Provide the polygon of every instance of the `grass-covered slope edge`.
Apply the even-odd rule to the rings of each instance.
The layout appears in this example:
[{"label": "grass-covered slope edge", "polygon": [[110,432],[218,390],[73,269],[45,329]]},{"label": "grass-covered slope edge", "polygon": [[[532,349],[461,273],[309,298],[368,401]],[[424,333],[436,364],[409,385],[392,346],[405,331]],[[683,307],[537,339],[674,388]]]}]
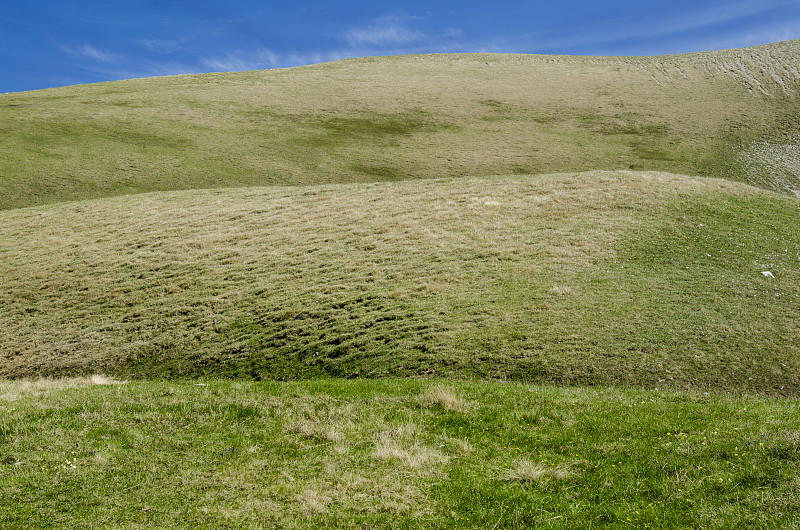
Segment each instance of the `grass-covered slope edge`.
[{"label": "grass-covered slope edge", "polygon": [[202,375],[259,379],[409,375],[495,378],[573,384],[663,385],[800,394],[800,235],[797,231],[798,201],[735,183],[658,173],[592,172],[586,173],[367,184],[160,193],[15,210],[0,213],[0,375],[13,377],[103,372],[128,376],[185,377]]}]

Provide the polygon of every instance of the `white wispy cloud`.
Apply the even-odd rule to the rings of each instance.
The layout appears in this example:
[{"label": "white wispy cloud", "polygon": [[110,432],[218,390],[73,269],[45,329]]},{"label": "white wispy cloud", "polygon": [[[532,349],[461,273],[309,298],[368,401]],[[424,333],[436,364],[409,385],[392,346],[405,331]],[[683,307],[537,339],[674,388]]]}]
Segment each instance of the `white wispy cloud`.
[{"label": "white wispy cloud", "polygon": [[144,47],[151,52],[167,54],[173,53],[187,49],[186,45],[189,39],[186,37],[171,40],[157,39],[139,39],[134,42]]},{"label": "white wispy cloud", "polygon": [[383,16],[377,19],[372,23],[366,26],[351,29],[345,34],[345,38],[351,47],[397,45],[410,43],[428,39],[426,34],[408,26],[408,22],[414,17]]},{"label": "white wispy cloud", "polygon": [[[691,13],[671,13],[667,10],[657,16],[649,27],[639,28],[643,31],[630,31],[631,35],[635,37],[647,37],[677,35],[695,32],[711,39],[718,35],[727,33],[732,34],[736,33],[736,29],[726,30],[722,28],[734,28],[742,22],[784,8],[789,4],[796,4],[796,0],[789,2],[782,0],[763,0],[759,2],[752,2],[748,0],[734,0],[725,5],[723,9],[711,6],[707,7],[700,5]],[[765,27],[760,33],[768,40],[767,34],[773,34],[775,40],[790,40],[781,38],[797,32],[783,31],[775,31],[774,27],[769,29]],[[785,16],[779,23],[776,19],[773,23],[783,27],[796,27],[796,23],[800,20],[800,12],[795,12],[788,20]],[[746,38],[746,34],[740,34],[740,41]]]},{"label": "white wispy cloud", "polygon": [[760,32],[757,33],[753,32],[747,34],[745,38],[745,42],[747,45],[767,42],[776,42],[800,39],[800,32],[788,28],[784,29]]},{"label": "white wispy cloud", "polygon": [[202,64],[208,69],[216,71],[240,71],[273,68],[279,67],[281,60],[280,55],[268,49],[261,49],[252,51],[236,51],[220,56],[206,57],[201,59]]},{"label": "white wispy cloud", "polygon": [[739,31],[735,29],[749,19],[756,18],[770,11],[781,7],[783,0],[766,0],[762,3],[754,3],[747,0],[733,0],[723,8],[701,5],[690,11],[671,12],[666,6],[644,20],[641,11],[632,11],[625,16],[614,20],[598,18],[585,20],[565,26],[540,28],[529,33],[505,36],[488,40],[481,46],[485,51],[507,52],[511,51],[573,53],[631,53],[628,49],[635,48],[637,54],[676,53],[740,47],[795,38],[800,24],[800,16],[785,16],[779,23],[775,22],[764,25],[760,31]]},{"label": "white wispy cloud", "polygon": [[263,48],[258,50],[248,51],[236,51],[220,56],[214,56],[201,58],[201,63],[206,69],[216,71],[241,71],[265,69],[282,68],[301,65],[306,65],[352,57],[353,53],[343,50],[339,51],[333,50],[318,52],[279,52],[269,49]]},{"label": "white wispy cloud", "polygon": [[125,79],[176,75],[193,74],[198,73],[199,69],[196,65],[188,64],[177,61],[154,61],[148,60],[132,64],[126,65],[126,68],[116,69],[113,78],[118,79]]},{"label": "white wispy cloud", "polygon": [[115,63],[121,61],[122,57],[117,54],[109,52],[104,52],[89,44],[84,44],[77,46],[71,46],[61,45],[60,48],[66,53],[78,58],[85,59],[90,59],[96,61],[107,63]]}]

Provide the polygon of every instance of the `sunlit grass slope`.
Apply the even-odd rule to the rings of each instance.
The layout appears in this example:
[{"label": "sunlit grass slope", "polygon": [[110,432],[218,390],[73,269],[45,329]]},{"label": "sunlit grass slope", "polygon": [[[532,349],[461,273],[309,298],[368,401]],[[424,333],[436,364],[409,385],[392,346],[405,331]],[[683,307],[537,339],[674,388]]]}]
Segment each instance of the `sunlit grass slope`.
[{"label": "sunlit grass slope", "polygon": [[385,183],[164,192],[0,212],[0,375],[15,377],[103,372],[128,376],[166,377],[211,375],[256,379],[408,375],[494,378],[574,384],[698,387],[721,391],[750,390],[797,396],[800,392],[800,233],[797,229],[798,200],[729,181],[637,172],[591,172],[576,174],[469,178]]},{"label": "sunlit grass slope", "polygon": [[78,380],[0,382],[0,527],[17,529],[68,528],[376,528],[572,529],[577,528],[729,528],[798,529],[800,522],[800,413],[796,400],[648,390],[551,388],[500,382],[330,379],[304,382],[139,382],[110,386]]},{"label": "sunlit grass slope", "polygon": [[734,179],[789,193],[800,188],[800,161],[797,154],[800,108],[800,40],[744,49],[674,56],[618,58],[487,54],[407,56],[347,60],[293,69],[143,79],[0,95],[0,209],[70,200],[160,190],[280,184],[308,184],[612,169],[656,170]]}]

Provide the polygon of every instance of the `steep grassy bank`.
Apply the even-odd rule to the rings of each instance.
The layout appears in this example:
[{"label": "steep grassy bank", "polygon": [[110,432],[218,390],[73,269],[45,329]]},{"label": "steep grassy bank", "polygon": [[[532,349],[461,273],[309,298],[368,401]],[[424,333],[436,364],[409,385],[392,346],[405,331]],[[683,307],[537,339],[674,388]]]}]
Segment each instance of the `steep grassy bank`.
[{"label": "steep grassy bank", "polygon": [[582,174],[500,177],[413,182],[160,193],[9,211],[0,213],[0,374],[8,376],[108,373],[129,376],[166,377],[218,376],[260,379],[410,375],[496,378],[558,383],[694,387],[734,391],[751,390],[797,396],[800,391],[800,241],[797,200],[737,184],[664,174],[591,172]]},{"label": "steep grassy bank", "polygon": [[290,528],[769,528],[798,529],[800,416],[796,400],[613,389],[563,389],[504,383],[391,380],[373,381],[331,380],[287,383],[199,382],[140,382],[111,386],[88,386],[86,381],[0,382],[0,526],[20,529],[49,527]]},{"label": "steep grassy bank", "polygon": [[764,176],[764,164],[775,164],[747,148],[767,141],[781,149],[796,149],[796,134],[800,129],[800,40],[746,49],[674,56],[617,58],[486,54],[411,56],[358,59],[285,70],[154,78],[0,95],[0,209],[70,200],[162,190],[284,184],[306,184],[617,169],[656,170],[736,179],[784,192],[800,189],[800,173],[785,170],[778,178]]}]

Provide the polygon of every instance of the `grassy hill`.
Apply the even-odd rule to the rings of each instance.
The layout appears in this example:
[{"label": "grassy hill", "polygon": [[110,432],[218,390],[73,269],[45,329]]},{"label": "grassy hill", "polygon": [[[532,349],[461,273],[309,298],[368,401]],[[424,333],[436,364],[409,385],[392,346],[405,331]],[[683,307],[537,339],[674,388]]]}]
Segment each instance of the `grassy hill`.
[{"label": "grassy hill", "polygon": [[0,95],[0,209],[158,190],[358,182],[595,170],[654,170],[734,179],[785,192],[800,189],[796,135],[800,128],[800,40],[737,50],[657,57],[580,57],[491,54],[403,56],[347,60],[293,69],[141,79]]},{"label": "grassy hill", "polygon": [[353,528],[799,528],[800,389],[800,40],[746,49],[662,57],[606,58],[511,55],[433,55],[350,60],[287,70],[146,79],[0,95],[0,492],[0,527]]},{"label": "grassy hill", "polygon": [[322,376],[442,375],[581,384],[673,385],[776,392],[795,396],[799,389],[797,192],[800,182],[797,138],[800,133],[800,40],[744,49],[672,56],[624,58],[470,54],[368,58],[283,70],[144,79],[3,95],[0,99],[0,304],[0,375],[12,377],[103,372],[124,376],[223,376],[288,379]]},{"label": "grassy hill", "polygon": [[106,373],[160,377],[215,375],[260,379],[410,375],[494,378],[572,384],[700,387],[718,390],[752,390],[799,395],[800,235],[797,230],[798,200],[727,181],[638,172],[590,172],[536,176],[489,177],[385,183],[168,192],[77,202],[0,212],[0,314],[0,375],[10,376]]}]

